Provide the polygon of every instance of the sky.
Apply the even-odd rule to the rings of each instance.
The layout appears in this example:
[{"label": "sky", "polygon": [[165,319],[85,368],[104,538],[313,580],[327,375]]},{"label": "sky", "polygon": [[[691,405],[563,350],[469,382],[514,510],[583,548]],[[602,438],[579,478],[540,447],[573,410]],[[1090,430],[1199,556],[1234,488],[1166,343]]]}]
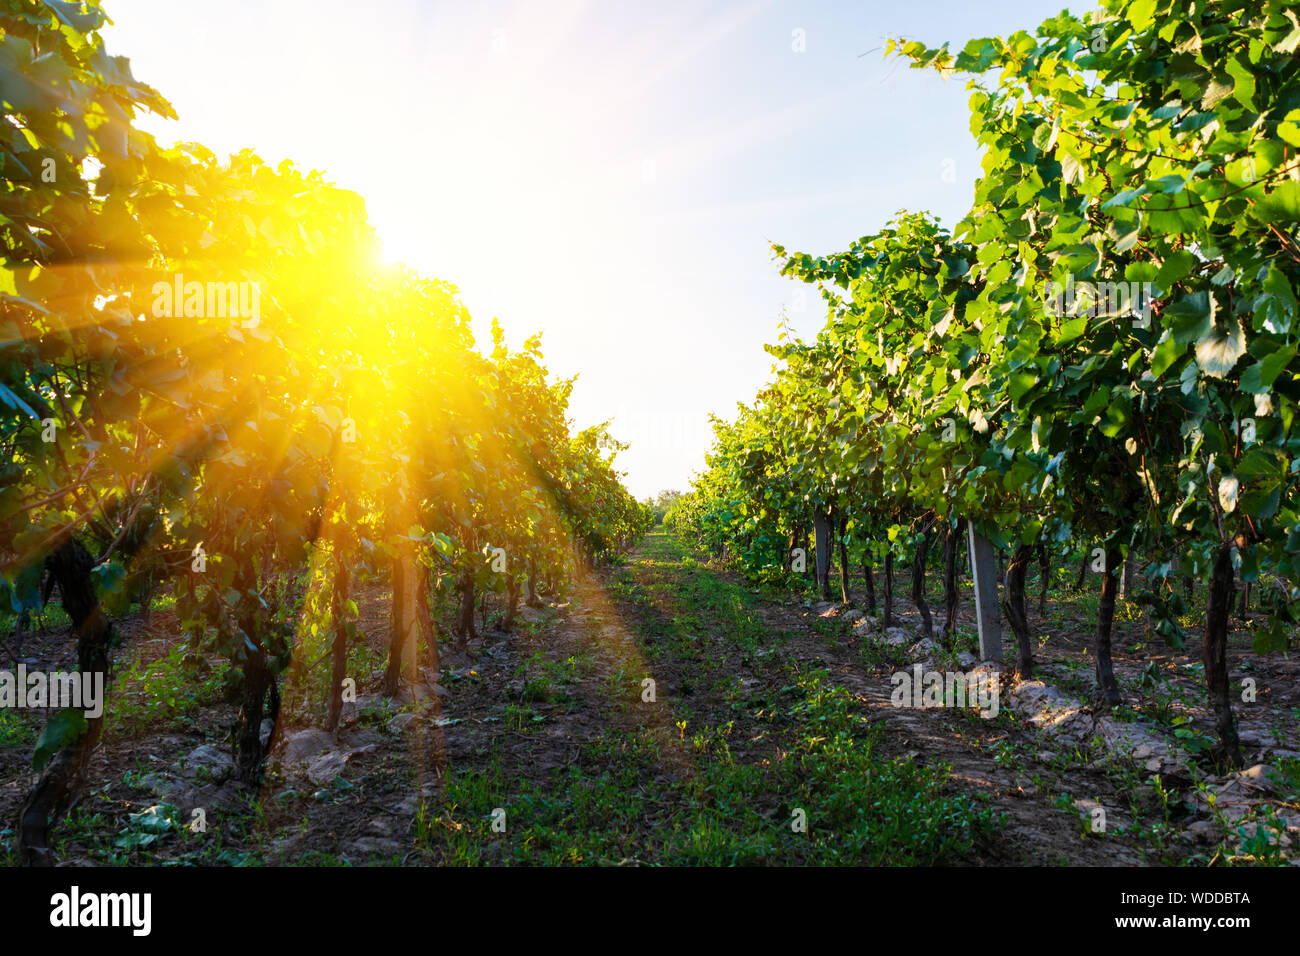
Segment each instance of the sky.
[{"label": "sky", "polygon": [[163,141],[197,140],[223,156],[249,146],[272,164],[287,159],[363,196],[387,256],[459,287],[482,345],[496,316],[513,346],[540,330],[549,371],[556,377],[578,376],[570,406],[575,429],[610,419],[612,435],[631,446],[616,459],[629,490],[641,497],[688,486],[711,442],[710,414],[730,419],[771,378],[772,361],[762,344],[775,341],[783,315],[798,334],[811,337],[826,318],[813,289],[779,276],[769,245],[816,254],[832,253],[879,229],[900,209],[932,212],[950,227],[967,211],[979,160],[969,123],[965,77],[949,79],[882,57],[886,37],[903,37],[960,50],[969,38],[1029,30],[1064,7],[1064,0],[908,0],[904,2],[618,2],[446,3],[394,0],[373,6],[353,2],[106,0],[108,52],[129,57],[135,76],[158,89],[180,115],[175,122],[147,116],[139,124]]}]

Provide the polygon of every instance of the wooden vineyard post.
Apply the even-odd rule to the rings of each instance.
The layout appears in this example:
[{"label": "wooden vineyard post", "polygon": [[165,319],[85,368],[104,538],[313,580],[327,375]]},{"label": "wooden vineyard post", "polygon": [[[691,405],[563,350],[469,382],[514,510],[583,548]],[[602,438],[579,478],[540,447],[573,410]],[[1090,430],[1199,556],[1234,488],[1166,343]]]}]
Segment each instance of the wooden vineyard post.
[{"label": "wooden vineyard post", "polygon": [[421,678],[418,666],[418,639],[420,631],[418,617],[419,589],[422,583],[422,577],[413,548],[404,549],[402,584],[404,591],[402,603],[402,619],[399,625],[402,630],[401,678],[414,684],[420,682]]},{"label": "wooden vineyard post", "polygon": [[829,587],[829,571],[831,544],[830,539],[830,527],[829,516],[819,510],[814,517],[816,585],[819,594],[823,600],[830,600]]},{"label": "wooden vineyard post", "polygon": [[1130,556],[1125,558],[1122,576],[1120,580],[1119,597],[1124,600],[1131,600],[1134,578],[1136,571],[1136,560]]},{"label": "wooden vineyard post", "polygon": [[1003,656],[1000,628],[1000,613],[997,591],[997,562],[994,550],[990,542],[977,532],[974,521],[967,521],[972,575],[974,587],[981,660],[1002,662]]}]

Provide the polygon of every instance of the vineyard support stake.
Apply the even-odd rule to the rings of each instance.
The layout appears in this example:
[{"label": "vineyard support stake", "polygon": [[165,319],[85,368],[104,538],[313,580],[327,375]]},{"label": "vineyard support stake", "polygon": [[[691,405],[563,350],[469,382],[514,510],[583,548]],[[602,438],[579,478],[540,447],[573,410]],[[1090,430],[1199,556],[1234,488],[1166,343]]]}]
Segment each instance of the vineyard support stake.
[{"label": "vineyard support stake", "polygon": [[976,531],[975,523],[967,520],[972,574],[973,578],[981,660],[1002,662],[1003,656],[1000,627],[1000,614],[997,592],[997,570],[994,550],[990,542]]}]

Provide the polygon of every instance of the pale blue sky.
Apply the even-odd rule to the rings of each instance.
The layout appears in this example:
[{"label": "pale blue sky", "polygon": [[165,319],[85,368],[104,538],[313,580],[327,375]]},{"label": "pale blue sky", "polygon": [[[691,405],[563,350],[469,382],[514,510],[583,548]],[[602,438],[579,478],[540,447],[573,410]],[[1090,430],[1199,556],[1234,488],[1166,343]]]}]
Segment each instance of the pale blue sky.
[{"label": "pale blue sky", "polygon": [[[776,274],[767,244],[825,254],[877,229],[898,209],[929,210],[950,226],[967,209],[978,162],[969,124],[965,83],[882,59],[885,36],[904,36],[959,49],[970,38],[1032,28],[1064,7],[1061,0],[1001,2],[512,3],[449,4],[404,0],[378,4],[234,0],[217,5],[158,0],[107,0],[109,52],[130,56],[135,74],[172,100],[180,123],[144,122],[164,140],[198,140],[223,154],[249,145],[273,163],[286,157],[362,194],[391,255],[460,287],[483,339],[494,315],[516,344],[539,329],[552,373],[580,376],[572,404],[578,426],[613,417],[615,434],[633,446],[618,459],[637,495],[686,486],[709,444],[708,412],[730,417],[770,378],[771,360],[761,346],[774,340],[783,308],[797,330],[811,335],[823,320],[815,298]],[[942,175],[949,159],[955,182]]]}]

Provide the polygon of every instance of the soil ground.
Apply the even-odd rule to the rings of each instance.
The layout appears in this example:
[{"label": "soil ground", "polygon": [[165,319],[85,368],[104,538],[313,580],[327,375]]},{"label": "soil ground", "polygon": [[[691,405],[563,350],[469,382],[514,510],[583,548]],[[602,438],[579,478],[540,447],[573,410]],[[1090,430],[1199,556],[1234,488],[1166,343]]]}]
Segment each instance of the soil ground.
[{"label": "soil ground", "polygon": [[[122,636],[104,736],[79,805],[56,829],[59,860],[69,864],[241,865],[488,864],[805,864],[1114,865],[1288,862],[1297,831],[1260,829],[1266,818],[1300,826],[1300,664],[1279,655],[1254,655],[1244,623],[1231,637],[1233,681],[1255,680],[1256,700],[1238,704],[1247,760],[1275,771],[1246,816],[1206,810],[1204,796],[1232,782],[1208,764],[1209,720],[1196,639],[1181,653],[1150,637],[1137,605],[1120,604],[1114,655],[1127,706],[1119,713],[1189,750],[1186,774],[1161,776],[1095,745],[1063,744],[1004,708],[994,720],[962,708],[915,709],[893,706],[891,676],[909,664],[905,647],[888,645],[840,606],[817,605],[801,592],[750,584],[669,536],[655,533],[623,563],[586,576],[541,609],[526,609],[508,634],[496,612],[464,655],[443,644],[440,666],[416,695],[389,702],[379,692],[388,637],[388,592],[376,583],[358,589],[360,641],[348,664],[359,690],[334,737],[317,729],[323,665],[289,680],[274,755],[261,788],[248,793],[229,780],[233,700],[227,666],[213,656],[196,669],[185,658],[175,616],[163,608],[115,622]],[[1078,593],[1056,580],[1040,617],[1034,579],[1030,599],[1040,677],[1085,701],[1092,693],[1091,633],[1095,580]],[[0,863],[16,863],[12,822],[33,777],[31,758],[45,713],[0,711]],[[75,661],[66,628],[52,626],[28,636],[21,651],[29,669],[70,669]],[[958,611],[957,649],[975,649],[969,588]],[[899,598],[899,626],[917,628],[916,608]],[[1087,808],[1098,804],[1109,814],[1101,831]]]}]

